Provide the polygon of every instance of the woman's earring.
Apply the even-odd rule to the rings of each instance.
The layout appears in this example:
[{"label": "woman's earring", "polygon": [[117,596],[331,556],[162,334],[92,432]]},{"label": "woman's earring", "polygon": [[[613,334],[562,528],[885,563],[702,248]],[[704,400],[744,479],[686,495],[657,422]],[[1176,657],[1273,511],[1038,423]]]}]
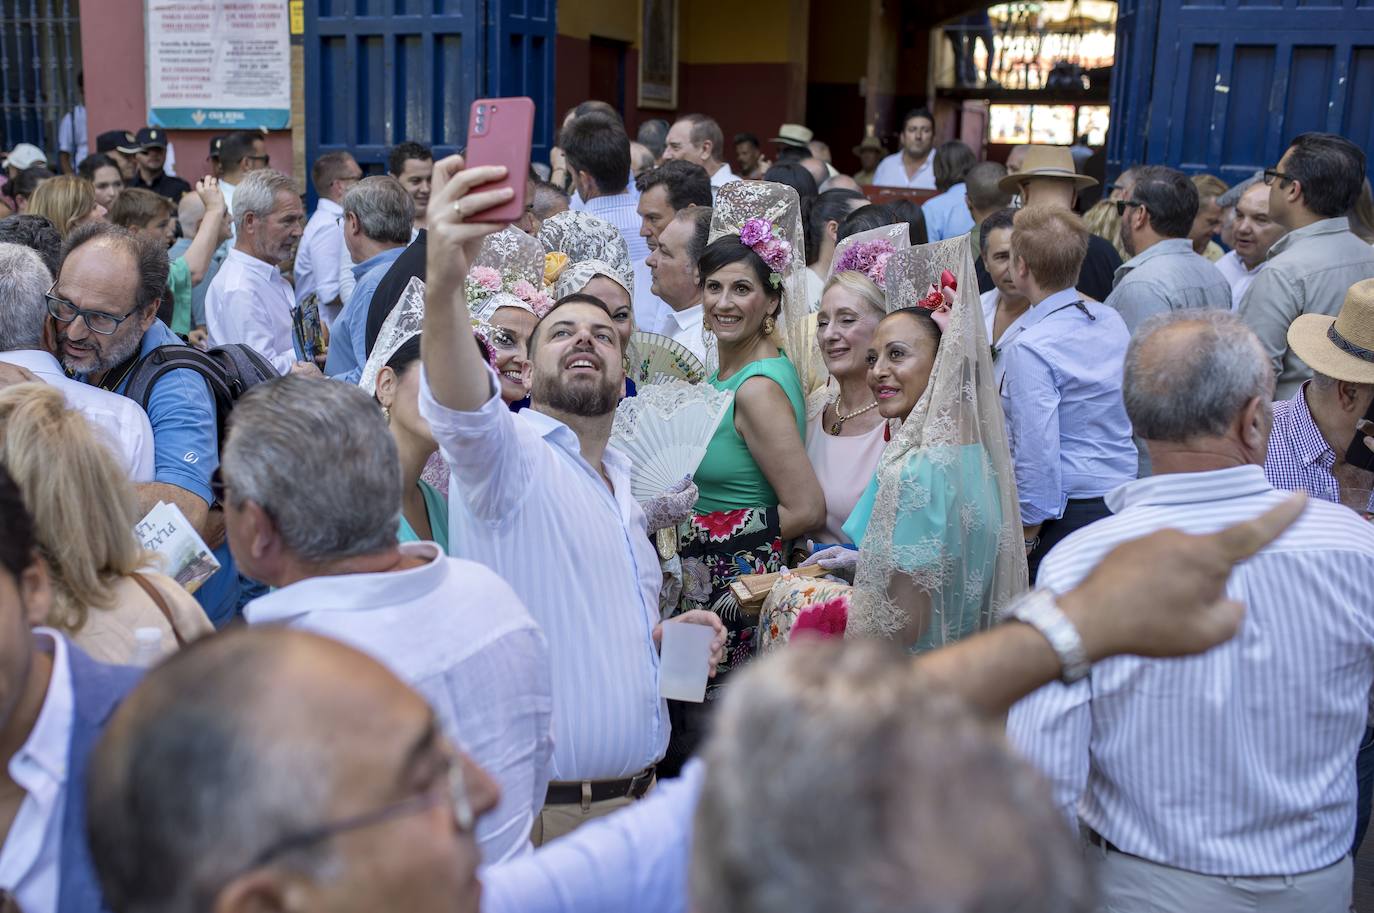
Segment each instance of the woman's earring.
[{"label": "woman's earring", "polygon": [[385,420],[389,426],[391,417],[391,411],[389,406],[384,406],[383,409]]},{"label": "woman's earring", "polygon": [[776,323],[775,319],[771,314],[765,317],[762,328],[765,335],[772,335],[776,327]]}]

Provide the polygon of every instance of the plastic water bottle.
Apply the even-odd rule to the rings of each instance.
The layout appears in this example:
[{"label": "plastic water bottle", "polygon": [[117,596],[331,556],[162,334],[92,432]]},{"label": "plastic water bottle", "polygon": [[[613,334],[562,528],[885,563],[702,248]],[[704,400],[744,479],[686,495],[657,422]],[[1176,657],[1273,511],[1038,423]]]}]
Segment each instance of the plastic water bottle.
[{"label": "plastic water bottle", "polygon": [[162,658],[162,632],[157,627],[141,627],[136,629],[134,633],[136,643],[135,652],[129,665],[145,668],[153,666]]}]

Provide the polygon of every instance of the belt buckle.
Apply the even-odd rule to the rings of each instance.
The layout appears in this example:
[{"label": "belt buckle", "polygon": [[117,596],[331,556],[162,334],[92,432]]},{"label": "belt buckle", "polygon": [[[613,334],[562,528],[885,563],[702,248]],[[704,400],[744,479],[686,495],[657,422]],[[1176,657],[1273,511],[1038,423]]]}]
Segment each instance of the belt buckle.
[{"label": "belt buckle", "polygon": [[628,796],[633,799],[637,799],[642,798],[653,778],[655,770],[654,765],[646,768],[631,778]]}]

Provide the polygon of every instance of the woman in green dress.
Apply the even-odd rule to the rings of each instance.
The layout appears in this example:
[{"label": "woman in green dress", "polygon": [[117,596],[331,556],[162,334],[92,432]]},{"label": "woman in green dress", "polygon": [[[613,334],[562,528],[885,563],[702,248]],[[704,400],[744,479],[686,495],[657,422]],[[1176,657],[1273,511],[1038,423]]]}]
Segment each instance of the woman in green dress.
[{"label": "woman in green dress", "polygon": [[420,370],[420,336],[415,334],[401,344],[377,373],[375,397],[383,409],[398,450],[404,486],[398,536],[400,542],[426,540],[435,542],[448,554],[448,507],[446,497],[420,478],[428,459],[439,450],[427,423],[418,413],[418,397]]},{"label": "woman in green dress", "polygon": [[739,575],[774,572],[783,567],[786,543],[824,522],[825,499],[803,445],[808,368],[788,358],[806,332],[803,252],[796,192],[783,184],[741,181],[721,188],[713,214],[711,240],[698,265],[703,290],[705,329],[716,338],[719,366],[706,382],[735,394],[693,478],[701,494],[693,516],[683,528],[680,547],[684,580],[679,612],[704,608],[719,614],[727,629],[726,654],[708,688],[707,704],[671,704],[673,736],[670,758],[690,753],[702,733],[709,703],[730,678],[729,673],[757,652],[757,616],[743,612],[729,589]]}]

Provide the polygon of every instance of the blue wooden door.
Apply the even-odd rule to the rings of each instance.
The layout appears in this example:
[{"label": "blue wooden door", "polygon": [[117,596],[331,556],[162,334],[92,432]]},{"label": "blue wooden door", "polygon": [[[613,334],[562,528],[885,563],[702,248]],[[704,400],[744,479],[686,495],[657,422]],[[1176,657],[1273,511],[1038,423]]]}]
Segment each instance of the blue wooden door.
[{"label": "blue wooden door", "polygon": [[[1231,184],[1277,162],[1288,142],[1300,132],[1315,130],[1344,134],[1367,150],[1374,150],[1374,0],[1160,0],[1152,79],[1143,86],[1123,86],[1124,93],[1149,96],[1148,118],[1125,122],[1146,125],[1143,144],[1121,160],[1167,164],[1191,172],[1211,172]],[[1133,24],[1132,37],[1141,36],[1140,23]]]},{"label": "blue wooden door", "polygon": [[433,146],[436,158],[464,148],[468,111],[472,101],[482,96],[528,95],[534,99],[542,123],[536,127],[535,143],[545,154],[551,139],[555,0],[307,0],[304,40],[305,74],[306,154],[309,163],[324,152],[348,148],[369,173],[384,170],[387,150],[404,139]]}]

